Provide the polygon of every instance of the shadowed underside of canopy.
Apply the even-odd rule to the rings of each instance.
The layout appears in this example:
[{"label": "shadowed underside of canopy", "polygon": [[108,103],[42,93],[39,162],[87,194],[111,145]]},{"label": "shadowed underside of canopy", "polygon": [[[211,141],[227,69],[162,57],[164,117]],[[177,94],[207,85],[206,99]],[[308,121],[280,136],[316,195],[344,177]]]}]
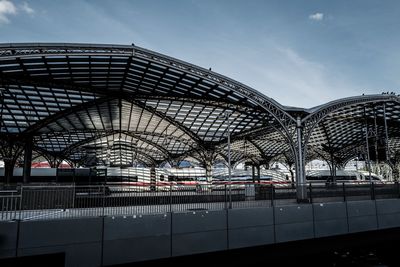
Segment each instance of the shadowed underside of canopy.
[{"label": "shadowed underside of canopy", "polygon": [[[145,165],[158,165],[165,161],[174,162],[192,157],[199,158],[200,162],[218,158],[227,160],[227,137],[229,131],[232,141],[231,159],[234,163],[249,162],[259,165],[269,163],[272,159],[282,158],[299,168],[306,161],[318,158],[334,160],[338,166],[367,151],[366,140],[370,145],[369,149],[377,155],[376,160],[396,161],[400,151],[400,110],[399,97],[393,94],[362,96],[337,100],[311,109],[286,107],[251,88],[233,80],[203,68],[135,46],[78,44],[1,44],[0,49],[0,66],[1,112],[0,139],[2,143],[0,154],[4,160],[20,155],[27,142],[32,142],[32,148],[36,153],[66,160],[88,166],[99,164],[124,165],[139,162]],[[382,155],[382,147],[386,149]]]}]

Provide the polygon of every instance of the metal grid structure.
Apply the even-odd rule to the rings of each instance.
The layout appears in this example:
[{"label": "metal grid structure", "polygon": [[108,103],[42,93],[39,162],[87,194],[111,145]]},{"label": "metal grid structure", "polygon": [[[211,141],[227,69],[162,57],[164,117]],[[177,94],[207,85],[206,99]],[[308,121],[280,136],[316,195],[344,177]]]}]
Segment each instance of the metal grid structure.
[{"label": "metal grid structure", "polygon": [[[366,155],[370,147],[365,144],[368,140],[378,154],[380,147],[385,146],[385,161],[395,170],[399,164],[400,140],[400,97],[392,94],[361,96],[337,100],[311,109],[287,107],[245,85],[206,69],[132,45],[56,44],[0,44],[0,73],[1,105],[0,136],[1,145],[0,154],[6,166],[6,175],[11,182],[12,169],[19,158],[23,157],[27,169],[33,153],[49,159],[55,166],[63,160],[79,166],[92,166],[100,163],[112,166],[131,165],[135,162],[147,167],[156,167],[166,162],[175,165],[180,161],[192,157],[208,168],[216,160],[227,160],[227,135],[232,139],[231,166],[241,162],[249,162],[255,165],[269,164],[272,160],[283,159],[296,169],[296,179],[299,184],[305,184],[305,162],[318,158],[326,159],[332,166],[341,167],[349,160],[362,154]],[[305,198],[305,191],[299,190],[298,199]],[[229,112],[229,118],[221,116]],[[383,158],[377,155],[376,161]]]}]

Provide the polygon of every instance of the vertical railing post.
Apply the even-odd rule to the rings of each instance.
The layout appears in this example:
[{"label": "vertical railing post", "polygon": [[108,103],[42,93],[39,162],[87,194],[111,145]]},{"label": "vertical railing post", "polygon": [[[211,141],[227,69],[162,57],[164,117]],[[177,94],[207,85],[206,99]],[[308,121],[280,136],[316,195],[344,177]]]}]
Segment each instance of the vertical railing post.
[{"label": "vertical railing post", "polygon": [[102,191],[103,191],[102,196],[102,215],[104,218],[105,214],[105,204],[106,190],[105,191],[106,187],[103,183],[102,188],[103,186]]},{"label": "vertical railing post", "polygon": [[229,184],[229,209],[232,209],[232,185],[230,181]]},{"label": "vertical railing post", "polygon": [[346,198],[346,193],[345,184],[343,181],[342,186],[343,196],[343,200],[345,203],[347,199]]},{"label": "vertical railing post", "polygon": [[375,189],[374,182],[371,182],[370,185],[371,199],[371,200],[375,200]]},{"label": "vertical railing post", "polygon": [[397,193],[399,199],[400,197],[400,183],[398,182],[396,182],[397,186]]},{"label": "vertical railing post", "polygon": [[227,209],[227,186],[228,185],[224,184],[224,195],[225,195],[224,199],[225,209]]},{"label": "vertical railing post", "polygon": [[22,211],[23,195],[23,185],[21,185],[20,192],[20,197],[19,202],[20,200],[19,207],[19,211],[18,220],[21,220],[22,214],[21,215]]},{"label": "vertical railing post", "polygon": [[275,206],[274,205],[275,193],[275,188],[273,182],[271,185],[271,207]]},{"label": "vertical railing post", "polygon": [[172,206],[173,208],[172,204],[173,206],[172,199],[173,201],[172,188],[172,184],[170,184],[170,188],[169,193],[170,191],[169,197],[170,211],[171,214],[173,210]]},{"label": "vertical railing post", "polygon": [[72,201],[72,207],[70,208],[74,209],[75,207],[76,190],[76,186],[74,182],[73,186]]},{"label": "vertical railing post", "polygon": [[310,197],[309,195],[310,203],[313,203],[312,189],[312,185],[313,184],[309,183],[309,191]]}]

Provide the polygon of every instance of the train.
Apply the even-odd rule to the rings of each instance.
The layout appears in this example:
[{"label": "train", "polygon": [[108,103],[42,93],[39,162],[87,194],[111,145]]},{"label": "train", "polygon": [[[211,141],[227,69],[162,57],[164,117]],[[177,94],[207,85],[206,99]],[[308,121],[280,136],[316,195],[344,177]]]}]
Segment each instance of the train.
[{"label": "train", "polygon": [[369,182],[371,175],[371,180],[375,183],[382,183],[384,178],[374,173],[369,174],[369,172],[363,171],[358,171],[336,170],[336,176],[332,177],[330,170],[309,170],[306,174],[306,178],[308,182],[313,183],[329,183],[333,182],[333,177],[337,183],[360,183]]},{"label": "train", "polygon": [[[30,184],[39,183],[61,183],[88,184],[111,184],[134,185],[149,185],[149,186],[161,184],[177,184],[188,185],[210,183],[223,183],[229,181],[228,169],[224,168],[213,170],[212,180],[207,180],[205,169],[200,167],[190,168],[156,168],[134,167],[121,168],[119,167],[101,167],[99,168],[32,168],[29,180]],[[230,181],[237,183],[252,182],[256,180],[260,182],[288,182],[288,176],[276,170],[261,170],[260,175],[253,178],[251,170],[233,169],[231,175]],[[14,168],[13,177],[11,183],[23,183],[23,168]],[[0,183],[5,183],[4,168],[0,168]]]}]

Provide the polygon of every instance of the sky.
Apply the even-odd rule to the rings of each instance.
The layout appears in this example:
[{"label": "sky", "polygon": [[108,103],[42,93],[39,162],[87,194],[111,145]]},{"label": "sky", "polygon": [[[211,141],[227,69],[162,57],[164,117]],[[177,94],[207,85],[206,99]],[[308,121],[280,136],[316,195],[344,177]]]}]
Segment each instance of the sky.
[{"label": "sky", "polygon": [[234,79],[259,91],[284,105],[310,108],[340,98],[364,94],[379,94],[383,92],[400,93],[400,1],[378,0],[307,0],[277,1],[239,0],[109,0],[76,1],[72,0],[0,0],[0,43],[31,42],[54,42],[132,44],[174,57],[214,71]]}]

